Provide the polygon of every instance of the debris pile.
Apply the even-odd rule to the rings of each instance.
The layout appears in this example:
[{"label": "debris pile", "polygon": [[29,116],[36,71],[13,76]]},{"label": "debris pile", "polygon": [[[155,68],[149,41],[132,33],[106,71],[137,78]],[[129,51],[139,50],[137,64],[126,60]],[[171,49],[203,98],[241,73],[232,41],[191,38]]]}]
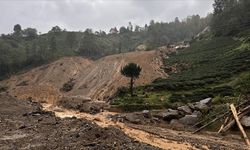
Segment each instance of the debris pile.
[{"label": "debris pile", "polygon": [[[211,115],[210,121],[199,128],[192,133],[194,133],[198,132],[208,126],[219,120],[224,118],[224,123],[223,123],[218,131],[218,133],[226,133],[230,129],[236,124],[241,132],[244,139],[247,145],[250,146],[250,143],[247,135],[243,127],[243,126],[248,127],[250,126],[250,105],[250,101],[248,100],[246,100],[242,102],[235,106],[234,104],[227,104],[228,108],[226,111],[224,110],[221,112],[212,116]],[[203,120],[199,122],[194,125],[195,126],[199,125],[204,122],[208,120],[206,119]],[[240,96],[238,99],[238,103],[240,100]]]}]

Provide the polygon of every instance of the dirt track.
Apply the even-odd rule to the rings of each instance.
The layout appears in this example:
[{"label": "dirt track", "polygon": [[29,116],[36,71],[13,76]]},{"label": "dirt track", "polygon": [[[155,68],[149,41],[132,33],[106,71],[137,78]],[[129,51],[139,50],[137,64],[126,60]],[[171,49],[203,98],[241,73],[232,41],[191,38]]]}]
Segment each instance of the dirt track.
[{"label": "dirt track", "polygon": [[[139,64],[142,68],[141,77],[136,81],[135,85],[141,85],[149,83],[153,81],[154,79],[167,76],[160,68],[162,64],[161,59],[159,52],[155,51],[147,51],[145,52],[133,52],[127,53],[108,56],[95,61],[88,60],[80,57],[71,57],[63,58],[54,62],[53,63],[36,68],[26,73],[19,75],[12,76],[11,78],[1,83],[8,85],[9,89],[9,93],[14,96],[16,96],[21,99],[27,99],[29,96],[38,101],[45,101],[50,103],[54,103],[60,96],[65,95],[81,95],[90,98],[94,100],[105,100],[115,92],[117,88],[123,86],[127,86],[128,82],[128,79],[122,76],[120,73],[121,68],[129,62],[133,62]],[[60,88],[62,88],[63,84],[70,80],[70,78],[73,78],[75,83],[73,90],[67,93],[60,92]]]}]

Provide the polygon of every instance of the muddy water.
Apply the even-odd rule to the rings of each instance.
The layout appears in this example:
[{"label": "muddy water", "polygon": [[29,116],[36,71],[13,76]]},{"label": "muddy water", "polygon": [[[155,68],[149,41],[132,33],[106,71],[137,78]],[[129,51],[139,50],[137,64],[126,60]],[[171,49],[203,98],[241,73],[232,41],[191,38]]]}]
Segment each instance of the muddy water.
[{"label": "muddy water", "polygon": [[140,142],[146,143],[153,146],[158,147],[162,149],[171,149],[180,150],[193,149],[197,149],[193,147],[188,143],[180,143],[178,142],[165,139],[153,134],[151,134],[147,132],[129,127],[124,124],[125,123],[111,121],[108,117],[109,115],[113,115],[116,113],[108,112],[103,112],[95,115],[91,115],[91,114],[74,111],[73,110],[59,109],[62,111],[55,111],[55,107],[54,109],[51,105],[44,105],[44,110],[49,111],[53,111],[57,117],[63,118],[68,117],[72,117],[83,118],[96,123],[97,124],[102,127],[115,126],[119,128],[126,134],[130,137]]}]

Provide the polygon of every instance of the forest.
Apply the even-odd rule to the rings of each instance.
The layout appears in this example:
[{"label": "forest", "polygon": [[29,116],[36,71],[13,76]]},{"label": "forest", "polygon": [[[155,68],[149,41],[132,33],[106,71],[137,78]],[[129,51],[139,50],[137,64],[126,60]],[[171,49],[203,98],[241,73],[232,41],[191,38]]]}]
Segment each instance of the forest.
[{"label": "forest", "polygon": [[190,16],[181,21],[177,17],[171,22],[156,22],[152,19],[149,24],[145,24],[145,26],[141,27],[137,25],[133,25],[129,22],[128,26],[123,26],[117,29],[117,27],[111,28],[109,32],[101,31],[94,31],[91,29],[87,29],[83,32],[69,31],[62,29],[58,26],[53,27],[48,33],[39,34],[37,29],[31,28],[22,29],[21,25],[16,24],[13,29],[13,33],[7,34],[8,35],[2,34],[0,37],[0,79],[6,78],[12,74],[24,70],[43,64],[50,62],[64,56],[80,56],[92,59],[97,59],[104,56],[114,54],[132,51],[138,49],[147,50],[151,50],[157,47],[183,41],[189,41],[205,28],[209,23],[213,15],[209,14],[208,16],[203,18],[198,15]]}]

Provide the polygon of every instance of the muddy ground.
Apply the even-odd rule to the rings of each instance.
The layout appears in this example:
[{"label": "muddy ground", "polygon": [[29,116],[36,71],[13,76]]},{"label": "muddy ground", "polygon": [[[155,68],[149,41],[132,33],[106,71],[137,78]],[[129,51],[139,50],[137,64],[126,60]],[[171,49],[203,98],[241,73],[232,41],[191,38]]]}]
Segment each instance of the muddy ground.
[{"label": "muddy ground", "polygon": [[110,127],[102,128],[90,121],[84,120],[85,119],[69,118],[62,119],[55,117],[54,113],[42,111],[40,104],[28,101],[24,101],[18,100],[6,94],[0,94],[0,149],[5,150],[12,149],[10,150],[21,149],[33,149],[37,150],[52,149],[94,149],[98,150],[105,149],[146,149],[144,150],[158,149],[158,148],[142,143],[140,143],[129,137],[119,129],[114,127]]},{"label": "muddy ground", "polygon": [[[0,150],[17,149],[33,149],[37,150],[52,149],[94,149],[98,150],[105,149],[125,149],[152,150],[156,149],[179,150],[207,149],[220,150],[242,150],[247,148],[240,136],[219,136],[211,133],[193,134],[189,132],[181,131],[177,131],[160,127],[127,123],[115,122],[109,119],[111,112],[104,112],[93,115],[89,114],[61,108],[46,107],[42,107],[39,103],[28,101],[19,100],[7,94],[0,94]],[[48,112],[41,109],[49,110]]]}]

